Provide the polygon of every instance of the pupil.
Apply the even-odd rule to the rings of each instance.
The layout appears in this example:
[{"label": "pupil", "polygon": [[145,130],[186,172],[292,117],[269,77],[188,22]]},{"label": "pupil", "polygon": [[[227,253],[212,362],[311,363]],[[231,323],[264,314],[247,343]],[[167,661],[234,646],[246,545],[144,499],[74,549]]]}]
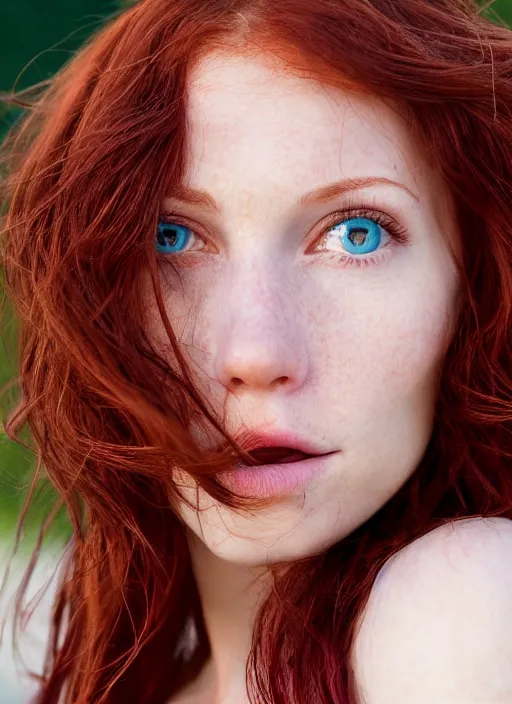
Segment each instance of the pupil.
[{"label": "pupil", "polygon": [[367,231],[363,228],[353,228],[348,236],[353,245],[361,245],[365,242],[367,235]]},{"label": "pupil", "polygon": [[164,246],[167,244],[174,245],[177,237],[175,228],[171,228],[167,226],[165,227],[160,227],[158,234],[158,240],[161,245]]}]

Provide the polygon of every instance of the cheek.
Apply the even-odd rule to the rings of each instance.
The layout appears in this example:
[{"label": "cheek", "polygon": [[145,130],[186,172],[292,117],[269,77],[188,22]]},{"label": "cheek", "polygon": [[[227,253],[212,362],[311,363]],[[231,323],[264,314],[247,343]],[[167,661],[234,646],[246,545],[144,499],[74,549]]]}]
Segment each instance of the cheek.
[{"label": "cheek", "polygon": [[437,390],[436,381],[453,328],[456,290],[451,277],[444,280],[442,286],[436,285],[436,280],[408,281],[403,278],[369,289],[354,283],[353,287],[345,287],[328,301],[311,308],[308,317],[315,349],[317,383],[324,389],[339,420],[350,423],[356,419],[371,418],[397,407],[401,402],[410,404],[419,399],[431,405]]},{"label": "cheek", "polygon": [[448,325],[447,311],[437,307],[433,309],[420,300],[409,300],[406,307],[402,305],[397,311],[388,306],[377,319],[369,317],[361,334],[365,338],[361,341],[360,350],[364,349],[364,367],[362,377],[366,378],[368,384],[383,383],[389,391],[398,393],[412,389],[426,377],[430,377],[438,368],[443,356]]},{"label": "cheek", "polygon": [[[215,307],[210,308],[208,304],[209,296],[204,295],[205,283],[194,279],[185,269],[177,275],[170,266],[164,266],[160,274],[160,283],[164,306],[170,325],[179,344],[182,353],[200,377],[202,372],[208,372],[208,360],[211,356],[212,344],[211,325]],[[149,283],[145,280],[143,292],[148,304],[146,312],[146,325],[149,336],[156,349],[170,360],[174,360],[174,355]]]},{"label": "cheek", "polygon": [[[302,391],[313,396],[320,393],[331,398],[335,409],[345,399],[343,406],[356,414],[358,408],[373,403],[392,405],[400,398],[430,386],[441,364],[455,317],[456,278],[451,263],[433,258],[426,266],[414,266],[414,262],[371,275],[364,271],[347,272],[326,267],[293,282],[292,290],[285,291],[293,303],[284,307],[294,311],[293,320],[274,334],[289,334],[296,340],[298,328],[311,363],[309,376]],[[182,286],[167,274],[162,288],[168,316],[184,353],[198,375],[197,381],[208,386],[208,392],[215,392],[213,371],[219,331],[223,330],[223,318],[236,303],[224,288],[225,273],[217,267],[200,267],[200,271],[183,271]],[[154,336],[165,345],[166,335],[162,325],[157,323],[152,328]]]}]

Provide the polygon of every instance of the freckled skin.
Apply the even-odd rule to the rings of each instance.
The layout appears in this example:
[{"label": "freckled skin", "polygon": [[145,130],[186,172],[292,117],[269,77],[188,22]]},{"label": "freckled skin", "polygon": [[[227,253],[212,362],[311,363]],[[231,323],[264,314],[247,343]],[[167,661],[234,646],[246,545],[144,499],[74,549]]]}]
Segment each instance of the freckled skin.
[{"label": "freckled skin", "polygon": [[[219,215],[199,206],[170,201],[165,205],[193,223],[189,226],[211,245],[189,257],[174,254],[184,285],[180,290],[169,272],[166,287],[168,313],[203,388],[222,414],[229,429],[272,427],[289,429],[328,450],[340,450],[328,468],[303,489],[254,515],[239,515],[202,494],[200,517],[184,505],[184,520],[215,554],[228,560],[251,565],[306,556],[333,544],[354,530],[388,501],[418,466],[431,434],[437,375],[456,312],[458,280],[449,245],[455,230],[445,186],[428,165],[398,113],[375,98],[358,96],[275,71],[256,59],[229,58],[212,53],[195,68],[190,85],[190,151],[185,184],[208,191],[222,208]],[[385,213],[408,231],[409,241],[404,246],[391,242],[386,253],[374,267],[344,266],[332,251],[313,250],[328,227],[327,216],[348,206],[345,195],[329,202],[300,208],[296,201],[311,189],[348,177],[383,176],[406,185],[420,200],[391,185],[366,186],[350,196],[359,205]],[[153,333],[157,337],[163,333],[155,322]]]}]

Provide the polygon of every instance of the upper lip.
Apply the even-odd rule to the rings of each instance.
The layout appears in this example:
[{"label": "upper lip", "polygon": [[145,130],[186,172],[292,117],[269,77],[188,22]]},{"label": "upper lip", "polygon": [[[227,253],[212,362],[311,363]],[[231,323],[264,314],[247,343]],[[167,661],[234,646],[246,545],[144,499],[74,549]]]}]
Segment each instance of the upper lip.
[{"label": "upper lip", "polygon": [[291,432],[275,430],[263,433],[258,431],[245,430],[235,434],[235,438],[239,445],[247,452],[261,448],[274,447],[283,447],[297,450],[308,455],[322,455],[334,452],[333,450],[327,450]]}]

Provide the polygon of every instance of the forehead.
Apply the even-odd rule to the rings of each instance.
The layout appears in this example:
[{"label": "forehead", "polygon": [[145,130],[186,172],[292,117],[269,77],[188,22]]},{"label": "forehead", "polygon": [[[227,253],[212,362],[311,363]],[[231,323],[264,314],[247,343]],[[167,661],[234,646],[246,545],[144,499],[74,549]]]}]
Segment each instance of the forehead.
[{"label": "forehead", "polygon": [[217,177],[222,166],[246,174],[250,171],[272,181],[272,170],[282,178],[281,167],[288,170],[290,181],[300,181],[306,174],[309,182],[317,176],[323,180],[329,175],[353,177],[375,174],[401,179],[411,186],[417,185],[427,167],[404,119],[397,109],[376,97],[339,89],[309,78],[300,77],[278,68],[260,58],[237,56],[215,52],[203,58],[191,74],[188,101],[188,116],[190,143],[190,168],[194,173],[194,180],[206,178],[214,167]]}]

